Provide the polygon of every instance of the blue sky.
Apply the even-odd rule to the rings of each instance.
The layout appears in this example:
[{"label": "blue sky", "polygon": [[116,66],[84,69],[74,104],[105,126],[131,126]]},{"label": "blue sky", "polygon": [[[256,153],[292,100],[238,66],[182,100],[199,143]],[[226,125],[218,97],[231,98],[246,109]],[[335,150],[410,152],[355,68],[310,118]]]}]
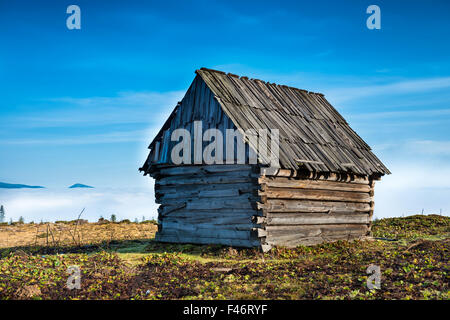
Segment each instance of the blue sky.
[{"label": "blue sky", "polygon": [[[151,186],[150,179],[142,177],[137,170],[145,158],[148,143],[194,78],[194,69],[207,67],[324,93],[327,98],[369,144],[394,174],[386,179],[386,185],[397,189],[399,197],[413,196],[415,205],[409,208],[404,197],[402,213],[417,210],[422,206],[416,199],[430,192],[447,211],[450,185],[439,178],[450,175],[450,18],[450,1],[144,1],[8,1],[0,0],[0,181],[59,187],[65,187],[77,182],[102,187],[130,188]],[[81,30],[67,30],[66,25],[66,7],[76,3],[81,9]],[[368,30],[366,8],[373,3],[381,8],[381,30]],[[385,196],[379,199],[385,203],[395,201],[385,187]],[[431,200],[427,195],[423,206]]]}]

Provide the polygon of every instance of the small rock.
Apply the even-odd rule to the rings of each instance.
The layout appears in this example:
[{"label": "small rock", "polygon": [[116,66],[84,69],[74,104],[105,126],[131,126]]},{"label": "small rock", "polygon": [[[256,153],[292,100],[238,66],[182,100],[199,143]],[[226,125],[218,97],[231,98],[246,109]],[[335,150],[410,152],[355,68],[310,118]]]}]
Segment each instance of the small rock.
[{"label": "small rock", "polygon": [[13,253],[17,256],[20,256],[25,257],[29,256],[26,252],[20,249],[18,250],[17,250]]},{"label": "small rock", "polygon": [[229,247],[228,250],[228,255],[232,256],[236,256],[238,253],[239,252],[235,249],[231,247]]}]

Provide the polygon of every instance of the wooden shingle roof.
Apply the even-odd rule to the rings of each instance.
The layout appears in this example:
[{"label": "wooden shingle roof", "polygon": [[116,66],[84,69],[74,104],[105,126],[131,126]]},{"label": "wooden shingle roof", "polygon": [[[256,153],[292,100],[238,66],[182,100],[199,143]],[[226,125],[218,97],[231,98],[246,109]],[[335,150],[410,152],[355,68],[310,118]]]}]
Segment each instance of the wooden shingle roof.
[{"label": "wooden shingle roof", "polygon": [[281,168],[298,170],[303,169],[319,172],[349,172],[362,175],[385,174],[391,173],[372,152],[370,147],[352,130],[346,121],[326,99],[323,94],[311,92],[283,85],[271,83],[210,69],[203,68],[195,71],[212,91],[225,113],[237,127],[245,131],[249,129],[278,129],[280,137],[279,154]]}]

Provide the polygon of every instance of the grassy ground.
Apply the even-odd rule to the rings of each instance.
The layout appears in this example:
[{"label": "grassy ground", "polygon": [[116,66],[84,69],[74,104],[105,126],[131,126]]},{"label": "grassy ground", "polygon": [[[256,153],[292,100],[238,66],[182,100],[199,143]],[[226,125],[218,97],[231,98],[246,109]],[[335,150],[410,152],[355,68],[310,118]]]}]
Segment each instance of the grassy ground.
[{"label": "grassy ground", "polygon": [[[120,223],[98,224],[83,224],[83,242],[75,236],[68,236],[65,241],[47,241],[47,229],[34,230],[35,238],[30,236],[28,243],[14,241],[14,236],[29,234],[37,225],[16,225],[13,233],[10,226],[0,226],[0,240],[8,233],[9,245],[0,241],[0,298],[7,299],[449,299],[449,256],[450,218],[435,215],[377,220],[373,226],[373,236],[384,240],[341,242],[307,247],[301,246],[294,249],[278,248],[264,254],[254,249],[239,249],[217,246],[183,245],[162,244],[152,241],[157,226],[150,224]],[[381,272],[381,289],[371,291],[367,287],[367,267],[372,264],[379,265]],[[69,290],[65,285],[68,277],[67,268],[73,265],[79,266],[81,271],[81,288]],[[66,225],[72,235],[78,235],[74,223]],[[46,241],[36,243],[36,232]]]},{"label": "grassy ground", "polygon": [[151,221],[147,221],[143,223],[133,223],[127,222],[111,223],[106,220],[104,222],[94,223],[77,223],[76,221],[66,222],[27,224],[22,224],[16,223],[13,225],[6,224],[0,225],[0,248],[8,248],[28,246],[41,247],[55,247],[75,245],[95,245],[112,241],[143,239],[153,238],[157,228],[156,224]]}]

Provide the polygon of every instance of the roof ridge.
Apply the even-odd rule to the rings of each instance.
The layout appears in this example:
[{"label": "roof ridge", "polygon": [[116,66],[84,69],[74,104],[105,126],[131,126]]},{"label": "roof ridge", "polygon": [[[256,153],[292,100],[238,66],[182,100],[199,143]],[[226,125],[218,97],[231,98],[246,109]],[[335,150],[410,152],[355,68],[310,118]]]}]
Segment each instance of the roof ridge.
[{"label": "roof ridge", "polygon": [[226,72],[214,69],[207,68],[205,67],[200,67],[202,68],[196,70],[195,72],[197,75],[198,71],[205,71],[214,72],[240,79],[242,80],[259,81],[265,84],[269,84],[277,86],[289,88],[295,90],[296,90],[310,94],[316,94],[321,96],[325,96],[324,95],[323,93],[310,91],[282,84],[278,84],[274,82],[272,83],[256,78],[250,78],[247,76],[240,76],[236,74]]}]

